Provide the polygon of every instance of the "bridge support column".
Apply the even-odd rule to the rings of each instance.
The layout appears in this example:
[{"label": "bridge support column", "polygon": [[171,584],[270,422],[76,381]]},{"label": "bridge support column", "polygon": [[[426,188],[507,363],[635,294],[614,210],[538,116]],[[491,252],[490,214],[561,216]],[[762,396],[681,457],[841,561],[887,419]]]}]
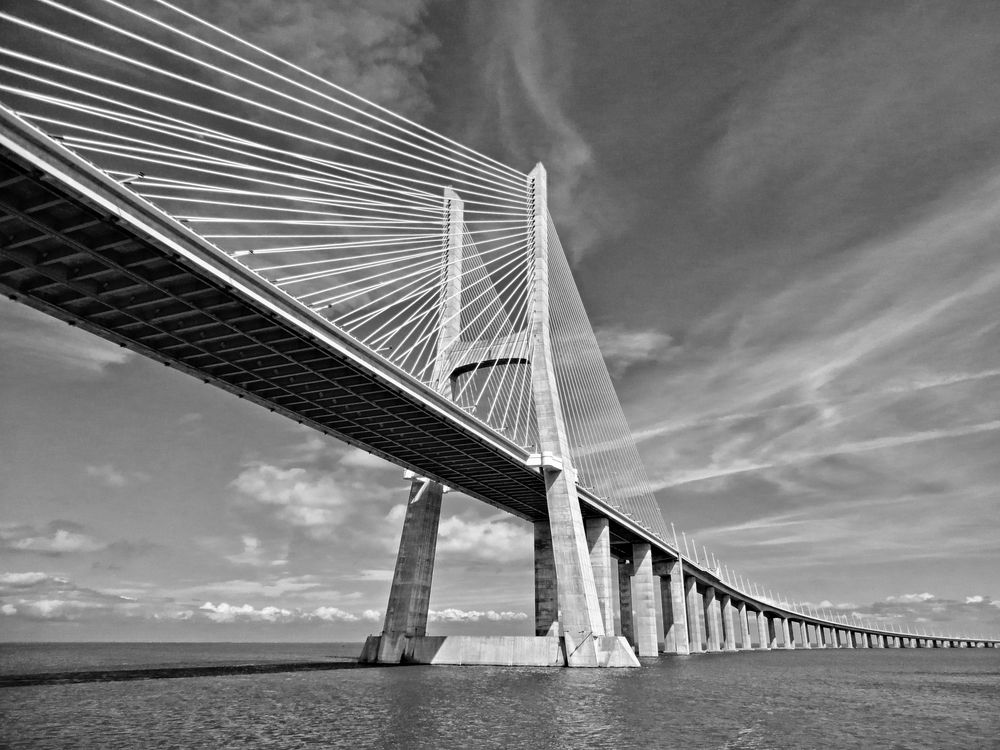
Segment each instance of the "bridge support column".
[{"label": "bridge support column", "polygon": [[794,649],[795,647],[792,638],[789,618],[781,617],[782,644],[784,649]]},{"label": "bridge support column", "polygon": [[626,640],[628,644],[634,648],[635,644],[635,636],[633,614],[632,591],[632,563],[619,561],[618,569],[620,617],[621,634]]},{"label": "bridge support column", "polygon": [[687,601],[686,607],[688,622],[689,642],[691,653],[703,652],[705,648],[705,641],[701,630],[699,613],[703,605],[702,598],[697,589],[697,582],[694,577],[686,576],[684,580]]},{"label": "bridge support column", "polygon": [[736,636],[734,628],[734,609],[730,595],[726,594],[722,596],[721,606],[724,641],[724,650],[729,651],[736,651]]},{"label": "bridge support column", "polygon": [[626,644],[612,634],[606,636],[576,486],[576,474],[571,463],[571,453],[553,363],[549,302],[547,180],[545,169],[539,163],[528,176],[526,185],[530,206],[528,242],[532,258],[531,272],[533,276],[532,313],[527,333],[530,344],[531,390],[538,430],[538,464],[545,483],[548,515],[557,585],[558,618],[568,666],[638,666],[638,661]]},{"label": "bridge support column", "polygon": [[853,633],[849,630],[843,630],[844,641],[845,647],[849,649],[854,649],[853,638]]},{"label": "bridge support column", "polygon": [[762,611],[756,612],[756,620],[759,643],[758,648],[762,650],[769,650],[770,646],[770,639],[767,615]]},{"label": "bridge support column", "polygon": [[651,546],[646,543],[636,543],[632,545],[634,574],[632,579],[633,595],[634,626],[638,655],[642,657],[655,657],[658,653],[658,637]]},{"label": "bridge support column", "polygon": [[768,638],[768,645],[769,649],[778,649],[778,641],[775,623],[775,616],[767,616],[766,618]]},{"label": "bridge support column", "polygon": [[559,636],[557,579],[552,544],[551,530],[547,520],[534,522],[534,582],[535,604],[535,636]]},{"label": "bridge support column", "polygon": [[809,629],[810,627],[811,643],[813,648],[817,648],[821,649],[826,647],[822,639],[822,634],[821,627],[816,624],[810,624]]},{"label": "bridge support column", "polygon": [[739,601],[737,607],[737,619],[739,623],[740,635],[740,647],[744,650],[750,650],[752,647],[750,637],[750,630],[748,618],[748,610],[745,602]]},{"label": "bridge support column", "polygon": [[721,618],[719,610],[719,604],[714,587],[708,586],[706,589],[703,602],[703,609],[706,626],[707,644],[707,650],[711,652],[717,652],[721,650]]},{"label": "bridge support column", "polygon": [[612,587],[613,583],[612,567],[613,559],[611,555],[610,542],[609,520],[605,518],[588,518],[585,523],[587,540],[589,545],[591,565],[593,569],[597,595],[606,634],[613,635],[615,631],[614,624]]},{"label": "bridge support column", "polygon": [[361,656],[362,661],[382,663],[399,663],[404,660],[409,639],[426,635],[426,629],[443,491],[442,485],[427,478],[419,477],[412,480],[385,618],[381,637],[370,637]]},{"label": "bridge support column", "polygon": [[809,640],[808,624],[804,621],[798,621],[801,640],[801,645],[803,649],[811,649],[810,638]]},{"label": "bridge support column", "polygon": [[688,656],[690,650],[687,621],[687,611],[684,592],[683,571],[683,565],[679,559],[668,564],[668,577],[661,579],[661,597],[663,608],[665,632],[665,652]]}]

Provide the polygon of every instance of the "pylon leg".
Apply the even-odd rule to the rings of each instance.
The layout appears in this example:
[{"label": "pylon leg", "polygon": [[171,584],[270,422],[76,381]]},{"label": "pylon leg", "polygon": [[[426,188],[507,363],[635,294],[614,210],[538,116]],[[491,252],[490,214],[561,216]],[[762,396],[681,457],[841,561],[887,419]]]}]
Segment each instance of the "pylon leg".
[{"label": "pylon leg", "polygon": [[398,554],[381,637],[372,654],[367,644],[361,661],[376,661],[380,663],[398,663],[404,660],[408,640],[415,636],[425,636],[443,492],[442,484],[419,476],[412,481]]},{"label": "pylon leg", "polygon": [[560,627],[563,635],[567,666],[638,666],[638,661],[625,639],[605,634],[584,526],[574,483],[563,471],[546,468],[545,475],[552,546],[557,582]]}]

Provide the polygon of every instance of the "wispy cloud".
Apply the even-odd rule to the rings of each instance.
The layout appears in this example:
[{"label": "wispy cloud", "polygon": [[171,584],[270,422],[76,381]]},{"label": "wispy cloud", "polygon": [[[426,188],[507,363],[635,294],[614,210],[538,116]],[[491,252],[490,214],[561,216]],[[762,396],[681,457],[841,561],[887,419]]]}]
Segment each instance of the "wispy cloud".
[{"label": "wispy cloud", "polygon": [[[300,66],[325,79],[405,115],[420,117],[431,109],[427,83],[422,72],[422,62],[438,47],[438,40],[422,22],[427,3],[423,0],[382,0],[361,4],[340,0],[304,0],[279,6],[266,0],[198,0],[185,6],[193,13]],[[176,14],[169,14],[171,21],[177,22]]]},{"label": "wispy cloud", "polygon": [[487,41],[480,51],[480,77],[494,94],[491,113],[481,113],[475,128],[498,127],[504,147],[518,165],[526,168],[536,161],[542,161],[547,168],[550,211],[564,233],[565,251],[571,260],[579,258],[620,233],[627,209],[627,202],[611,199],[610,177],[602,173],[590,144],[568,112],[565,103],[574,90],[572,71],[567,65],[570,41],[565,32],[556,6],[534,0],[518,1],[479,7],[471,20],[470,34],[481,36]]},{"label": "wispy cloud", "polygon": [[465,519],[459,516],[453,516],[440,521],[438,549],[442,555],[453,555],[500,562],[529,558],[532,553],[532,538],[529,530],[517,525],[512,521],[489,519],[485,520]]},{"label": "wispy cloud", "polygon": [[663,364],[673,354],[670,350],[672,339],[669,335],[654,329],[638,330],[631,330],[618,326],[612,327],[597,327],[594,332],[602,354],[613,377],[619,377],[635,364]]},{"label": "wispy cloud", "polygon": [[11,552],[32,553],[48,556],[56,556],[95,552],[105,549],[109,546],[86,533],[83,526],[74,522],[57,520],[42,526],[27,524],[0,524],[0,550]]},{"label": "wispy cloud", "polygon": [[128,362],[134,355],[128,350],[20,304],[0,298],[0,349],[38,368],[40,372],[57,377],[100,377],[108,368]]},{"label": "wispy cloud", "polygon": [[334,477],[320,472],[303,468],[283,468],[267,464],[254,464],[244,469],[233,481],[232,485],[242,496],[264,508],[270,509],[278,519],[290,525],[311,530],[313,534],[323,535],[343,517],[338,510],[347,504],[347,498]]},{"label": "wispy cloud", "polygon": [[[196,625],[200,622],[220,625],[242,623],[274,624],[347,623],[375,622],[381,619],[381,613],[371,609],[358,611],[348,610],[329,604],[302,606],[279,604],[231,604],[225,601],[196,603],[178,601],[171,597],[151,594],[144,590],[130,590],[130,595],[83,586],[63,577],[32,571],[0,573],[0,616],[13,620],[79,622],[171,621]],[[253,587],[252,582],[232,581],[225,584],[232,592],[270,596],[289,595],[301,590],[296,581],[276,582],[273,591]],[[189,591],[186,596],[197,595],[197,591]]]},{"label": "wispy cloud", "polygon": [[513,622],[524,621],[528,619],[528,615],[524,612],[516,611],[501,611],[489,610],[485,611],[471,610],[464,610],[452,608],[441,610],[430,610],[427,618],[431,622],[475,622],[486,621],[499,622],[504,621]]},{"label": "wispy cloud", "polygon": [[702,470],[680,475],[665,477],[652,485],[654,489],[662,489],[705,480],[771,469],[833,456],[869,452],[926,442],[961,437],[1000,430],[1000,419],[984,423],[968,425],[950,429],[931,430],[896,436],[888,436],[830,446],[822,450],[814,451],[791,452],[778,456],[766,463],[738,463],[724,467],[708,467]]},{"label": "wispy cloud", "polygon": [[[95,479],[113,488],[121,488],[126,486],[130,482],[130,478],[120,471],[111,463],[97,465],[88,465],[84,468],[87,476]],[[140,479],[145,478],[145,475],[133,475],[133,478]]]}]

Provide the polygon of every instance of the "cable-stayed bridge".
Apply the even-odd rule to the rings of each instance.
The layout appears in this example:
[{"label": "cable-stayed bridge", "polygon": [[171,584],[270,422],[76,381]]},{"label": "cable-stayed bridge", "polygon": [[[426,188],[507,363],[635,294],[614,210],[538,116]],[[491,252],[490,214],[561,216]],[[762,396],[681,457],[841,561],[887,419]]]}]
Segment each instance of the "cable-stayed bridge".
[{"label": "cable-stayed bridge", "polygon": [[[369,640],[363,658],[379,662],[494,663],[632,666],[662,649],[676,653],[762,648],[996,645],[996,641],[901,630],[804,608],[763,593],[675,536],[652,494],[547,206],[545,168],[523,173],[336,86],[162,0],[139,4],[97,0],[85,9],[55,0],[37,0],[0,15],[0,289],[14,298],[392,461],[410,472],[410,497],[382,635]],[[450,487],[532,522],[535,541],[535,633],[534,637],[437,637],[425,635],[442,493]]]}]

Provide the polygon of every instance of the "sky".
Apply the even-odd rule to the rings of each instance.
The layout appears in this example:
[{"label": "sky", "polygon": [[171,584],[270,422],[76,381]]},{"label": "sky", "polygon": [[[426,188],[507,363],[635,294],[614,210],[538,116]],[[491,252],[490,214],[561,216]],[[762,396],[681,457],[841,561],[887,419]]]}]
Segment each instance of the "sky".
[{"label": "sky", "polygon": [[[179,3],[327,77],[526,172],[539,160],[549,170],[550,206],[664,516],[737,573],[788,599],[935,630],[1000,633],[1000,7],[993,3],[647,2],[578,4],[570,2],[204,2]],[[10,640],[358,640],[380,630],[408,486],[398,468],[8,300],[0,300],[0,638]],[[445,498],[431,606],[432,632],[530,633],[533,621],[531,535],[526,523],[451,492]]]}]

